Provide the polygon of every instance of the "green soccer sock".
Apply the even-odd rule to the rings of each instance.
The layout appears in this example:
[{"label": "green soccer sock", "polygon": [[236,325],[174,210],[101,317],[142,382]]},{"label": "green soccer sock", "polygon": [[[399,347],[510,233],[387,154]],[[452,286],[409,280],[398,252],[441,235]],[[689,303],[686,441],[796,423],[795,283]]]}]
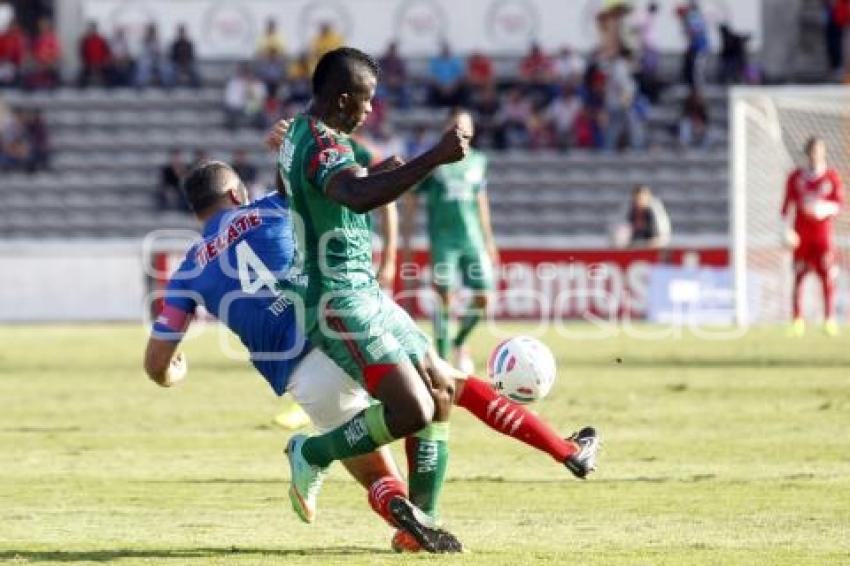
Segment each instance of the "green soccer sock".
[{"label": "green soccer sock", "polygon": [[374,404],[360,413],[343,425],[324,434],[310,437],[303,443],[302,453],[307,462],[315,466],[326,467],[335,460],[344,459],[369,453],[377,448],[394,440],[387,427],[385,419],[384,406],[380,404]]},{"label": "green soccer sock", "polygon": [[415,505],[435,519],[438,519],[439,501],[446,474],[449,453],[448,448],[449,422],[432,422],[429,426],[413,436],[406,438],[405,445],[408,463],[408,473],[409,495],[410,499]]},{"label": "green soccer sock", "polygon": [[460,326],[457,334],[453,341],[453,346],[457,348],[463,345],[475,327],[480,322],[484,315],[483,310],[473,305],[467,309],[460,321]]},{"label": "green soccer sock", "polygon": [[434,334],[438,356],[444,359],[448,358],[450,348],[449,329],[449,308],[440,301],[435,310],[433,320]]}]

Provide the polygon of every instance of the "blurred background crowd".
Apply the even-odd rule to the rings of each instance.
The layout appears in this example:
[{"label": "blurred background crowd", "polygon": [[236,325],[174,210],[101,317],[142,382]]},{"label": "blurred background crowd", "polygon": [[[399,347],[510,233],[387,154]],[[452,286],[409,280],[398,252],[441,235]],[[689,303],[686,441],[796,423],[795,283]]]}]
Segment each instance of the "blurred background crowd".
[{"label": "blurred background crowd", "polygon": [[[727,145],[725,86],[782,81],[782,77],[766,76],[757,53],[750,48],[751,37],[726,20],[713,17],[701,1],[647,2],[604,2],[595,17],[597,43],[591,49],[577,50],[566,36],[561,46],[545,48],[533,40],[510,58],[480,50],[460,52],[444,38],[428,57],[405,57],[396,39],[374,54],[383,73],[370,117],[360,134],[380,153],[411,157],[430,145],[441,122],[436,113],[457,105],[471,109],[476,122],[476,145],[485,150],[612,156],[656,151],[711,152],[702,165],[714,163]],[[303,42],[284,35],[278,18],[258,22],[260,32],[251,58],[214,67],[197,56],[196,41],[182,22],[162,30],[153,20],[135,30],[132,40],[126,27],[82,21],[75,42],[63,43],[55,25],[56,5],[53,0],[0,0],[0,92],[17,92],[24,105],[0,101],[0,170],[33,173],[55,167],[53,122],[62,121],[64,145],[70,149],[66,158],[84,170],[95,162],[98,168],[110,168],[109,159],[97,160],[97,132],[83,134],[76,143],[70,134],[79,119],[99,118],[94,128],[128,128],[114,116],[98,117],[94,106],[79,106],[83,114],[53,109],[50,103],[26,104],[26,93],[78,92],[78,96],[144,96],[148,93],[197,93],[199,112],[208,107],[211,92],[218,106],[212,123],[195,125],[230,131],[232,138],[221,152],[201,138],[188,143],[183,138],[163,147],[159,137],[155,145],[160,174],[147,167],[158,186],[154,206],[161,211],[187,211],[179,189],[181,178],[192,165],[211,156],[231,160],[257,195],[269,186],[268,163],[260,163],[258,150],[248,140],[278,119],[300,112],[310,97],[310,76],[321,55],[346,43],[346,36],[329,21],[318,23]],[[820,82],[843,82],[846,74],[846,33],[850,23],[850,0],[818,0],[817,11],[825,71],[810,79]],[[665,33],[678,35],[684,48],[677,54],[661,48],[659,20],[676,21],[677,29]],[[168,116],[141,126],[178,127]],[[73,69],[63,65],[63,56],[72,50],[79,64]],[[119,138],[126,150],[136,145],[133,139]],[[646,178],[628,179],[631,187],[644,185]],[[145,116],[154,116],[157,103],[153,98]],[[62,108],[78,108],[76,100],[67,99]],[[210,68],[225,70],[212,76]]]},{"label": "blurred background crowd", "polygon": [[[662,76],[655,29],[660,7],[651,1],[639,15],[619,8],[599,14],[600,45],[589,53],[579,53],[568,45],[548,53],[532,42],[511,73],[499,72],[487,52],[457,54],[446,41],[427,63],[425,80],[413,81],[396,43],[390,43],[384,53],[376,53],[382,68],[382,85],[366,132],[381,143],[417,150],[429,132],[416,132],[411,139],[397,140],[386,118],[395,110],[420,105],[436,107],[463,105],[474,110],[479,126],[479,146],[487,148],[571,149],[587,148],[611,151],[623,148],[641,149],[652,145],[645,126],[649,110],[670,83],[688,84],[692,91],[685,101],[674,134],[684,147],[706,147],[712,144],[707,107],[700,94],[706,83],[758,83],[761,79],[759,67],[747,59],[747,37],[721,23],[719,57],[712,69],[707,62],[711,48],[708,22],[697,0],[679,5],[677,13],[687,44],[677,76]],[[84,88],[90,86],[151,88],[198,87],[205,82],[197,64],[193,40],[182,25],[173,30],[159,30],[153,22],[146,27],[141,45],[131,48],[125,28],[101,29],[91,21],[76,45],[61,45],[53,24],[50,2],[31,2],[21,15],[7,2],[0,2],[0,86],[37,90],[58,88],[63,82],[59,68],[63,49],[77,49],[82,64],[78,76],[68,83]],[[304,52],[293,52],[274,19],[267,21],[253,60],[242,62],[225,85],[223,100],[229,127],[249,126],[263,128],[279,116],[289,116],[300,109],[310,95],[309,76],[320,55],[345,43],[345,38],[330,24],[323,24]],[[6,110],[3,115],[2,166],[33,168],[46,166],[46,131],[38,116]],[[824,32],[833,76],[843,76],[843,36],[850,22],[850,1],[824,1]]]}]

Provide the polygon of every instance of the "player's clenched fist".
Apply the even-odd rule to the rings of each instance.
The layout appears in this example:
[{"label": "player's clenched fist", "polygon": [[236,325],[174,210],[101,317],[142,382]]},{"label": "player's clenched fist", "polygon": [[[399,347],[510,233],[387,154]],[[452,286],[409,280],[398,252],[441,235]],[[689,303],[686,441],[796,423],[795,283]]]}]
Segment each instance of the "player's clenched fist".
[{"label": "player's clenched fist", "polygon": [[462,124],[458,123],[444,133],[440,140],[434,148],[438,161],[442,164],[456,162],[462,160],[469,153],[471,137],[471,131]]}]

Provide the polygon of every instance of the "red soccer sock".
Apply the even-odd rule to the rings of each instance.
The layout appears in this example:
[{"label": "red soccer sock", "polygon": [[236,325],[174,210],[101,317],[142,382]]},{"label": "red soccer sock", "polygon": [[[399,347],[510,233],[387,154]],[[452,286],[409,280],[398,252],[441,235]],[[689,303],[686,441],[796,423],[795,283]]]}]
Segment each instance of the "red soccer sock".
[{"label": "red soccer sock", "polygon": [[457,404],[468,410],[491,428],[545,452],[559,462],[563,462],[569,456],[576,453],[578,448],[576,444],[563,438],[547,424],[526,408],[499,395],[487,382],[470,376],[465,383]]},{"label": "red soccer sock", "polygon": [[389,511],[389,504],[392,499],[397,496],[407,497],[406,485],[398,478],[391,475],[387,475],[375,481],[370,487],[368,491],[368,497],[369,503],[373,510],[393,527],[397,526]]}]

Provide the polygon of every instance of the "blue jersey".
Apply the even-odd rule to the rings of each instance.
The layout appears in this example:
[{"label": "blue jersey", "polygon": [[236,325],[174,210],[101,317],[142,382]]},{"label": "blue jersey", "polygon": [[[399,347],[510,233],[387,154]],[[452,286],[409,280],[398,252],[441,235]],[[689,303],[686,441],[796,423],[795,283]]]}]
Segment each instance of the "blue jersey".
[{"label": "blue jersey", "polygon": [[289,280],[294,248],[288,205],[280,195],[273,194],[245,206],[220,212],[207,221],[203,228],[203,239],[192,246],[166,288],[163,308],[153,327],[154,337],[169,340],[180,340],[198,305],[202,306],[234,332],[250,352],[252,362],[279,396],[284,393],[291,373],[310,348],[296,320],[292,293],[286,292],[279,282]]}]

